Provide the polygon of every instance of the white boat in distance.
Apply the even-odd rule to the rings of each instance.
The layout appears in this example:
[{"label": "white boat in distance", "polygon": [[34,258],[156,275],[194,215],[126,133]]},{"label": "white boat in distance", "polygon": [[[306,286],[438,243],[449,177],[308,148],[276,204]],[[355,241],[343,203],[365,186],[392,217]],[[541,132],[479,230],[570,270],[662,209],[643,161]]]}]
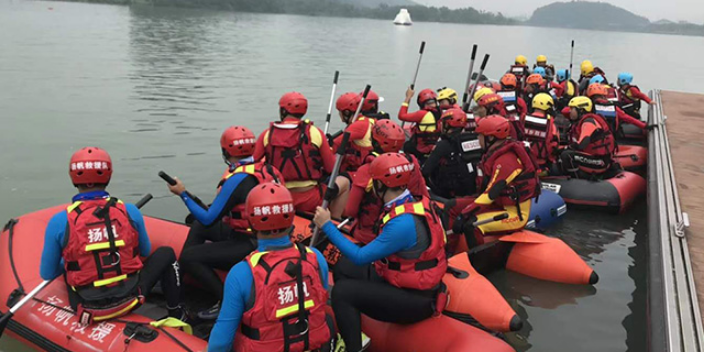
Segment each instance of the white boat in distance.
[{"label": "white boat in distance", "polygon": [[396,16],[394,20],[394,24],[397,25],[405,25],[409,26],[412,25],[412,21],[409,13],[407,9],[400,9],[399,13]]}]

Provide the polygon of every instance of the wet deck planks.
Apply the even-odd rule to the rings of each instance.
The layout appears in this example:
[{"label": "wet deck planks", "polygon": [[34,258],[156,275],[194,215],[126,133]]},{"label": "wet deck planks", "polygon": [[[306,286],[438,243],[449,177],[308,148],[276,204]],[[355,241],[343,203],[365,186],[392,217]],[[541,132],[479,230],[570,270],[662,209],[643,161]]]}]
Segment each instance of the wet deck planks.
[{"label": "wet deck planks", "polygon": [[704,139],[701,134],[704,129],[704,95],[675,92],[663,91],[662,96],[663,111],[667,118],[666,122],[671,151],[673,165],[681,203],[683,211],[689,214],[690,226],[686,231],[687,238],[697,291],[699,306],[704,308]]}]

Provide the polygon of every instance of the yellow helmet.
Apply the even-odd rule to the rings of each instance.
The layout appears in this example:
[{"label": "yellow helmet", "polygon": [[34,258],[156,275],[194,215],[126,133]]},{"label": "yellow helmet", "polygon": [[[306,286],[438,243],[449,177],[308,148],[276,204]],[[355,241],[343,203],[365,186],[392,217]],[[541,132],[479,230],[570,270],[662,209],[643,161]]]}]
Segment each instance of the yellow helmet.
[{"label": "yellow helmet", "polygon": [[456,102],[458,98],[457,92],[453,89],[445,87],[438,90],[438,95],[437,99],[438,101],[443,100],[453,100]]},{"label": "yellow helmet", "polygon": [[541,55],[537,56],[536,62],[540,64],[541,63],[547,63],[547,57],[544,55]]},{"label": "yellow helmet", "polygon": [[591,73],[595,70],[594,69],[592,62],[589,60],[584,60],[581,64],[581,73],[583,76]]},{"label": "yellow helmet", "polygon": [[488,94],[492,94],[495,92],[490,88],[486,87],[482,87],[475,92],[474,97],[473,97],[475,102],[476,102],[484,96]]},{"label": "yellow helmet", "polygon": [[546,93],[539,93],[533,98],[532,103],[532,107],[535,109],[539,109],[544,111],[548,110],[554,106],[554,101],[552,97],[548,94]]},{"label": "yellow helmet", "polygon": [[515,64],[518,65],[527,65],[527,58],[523,55],[517,55],[515,59]]},{"label": "yellow helmet", "polygon": [[592,110],[592,106],[593,104],[590,98],[583,96],[573,97],[569,102],[569,107],[574,108],[588,112]]}]

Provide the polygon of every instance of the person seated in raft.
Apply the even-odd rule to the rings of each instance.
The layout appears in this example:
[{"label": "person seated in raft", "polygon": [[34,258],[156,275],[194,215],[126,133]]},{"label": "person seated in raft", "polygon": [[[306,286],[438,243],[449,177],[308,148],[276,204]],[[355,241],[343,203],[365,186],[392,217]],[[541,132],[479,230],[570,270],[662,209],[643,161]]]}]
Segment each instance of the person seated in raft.
[{"label": "person seated in raft", "polygon": [[527,58],[523,55],[517,55],[514,61],[514,65],[511,65],[507,73],[511,73],[515,75],[519,84],[517,86],[517,94],[522,95],[525,84],[525,80],[531,73],[529,68],[527,64]]},{"label": "person seated in raft", "polygon": [[437,90],[438,98],[438,103],[442,111],[450,109],[459,109],[461,108],[458,103],[458,96],[457,92],[453,89],[444,87]]},{"label": "person seated in raft", "polygon": [[557,98],[555,102],[557,110],[560,111],[567,106],[570,100],[575,96],[576,96],[578,91],[577,84],[575,81],[569,78],[569,71],[565,69],[557,71],[556,79],[556,83],[551,86],[554,90]]},{"label": "person seated in raft", "polygon": [[609,179],[621,171],[619,166],[613,159],[616,147],[615,140],[608,123],[599,115],[592,113],[592,101],[587,97],[574,97],[569,103],[571,127],[569,134],[570,146],[561,153],[559,164],[563,174],[582,179]]},{"label": "person seated in raft", "polygon": [[256,248],[256,241],[248,223],[244,218],[242,213],[247,195],[256,185],[267,182],[284,182],[283,177],[277,169],[262,162],[255,162],[252,156],[255,143],[255,135],[245,126],[231,126],[224,131],[220,139],[220,143],[223,159],[228,166],[217,187],[218,193],[210,207],[205,209],[189,196],[183,183],[177,177],[175,186],[169,185],[169,190],[180,197],[195,219],[190,228],[180,259],[182,270],[195,278],[212,294],[217,298],[217,303],[212,307],[198,313],[199,318],[205,320],[213,320],[217,318],[222,300],[223,284],[215,269],[228,270],[244,258]]},{"label": "person seated in raft", "polygon": [[501,89],[495,93],[501,96],[504,102],[506,111],[510,113],[517,113],[522,121],[528,112],[528,109],[525,101],[518,92],[518,81],[515,75],[511,73],[506,73],[500,80]]},{"label": "person seated in raft", "polygon": [[[364,157],[372,150],[371,133],[375,120],[362,115],[358,116],[357,120],[353,122],[351,121],[361,101],[362,97],[359,93],[349,92],[340,96],[336,102],[336,107],[342,122],[346,125],[344,132],[350,132],[349,143],[346,148],[344,158],[339,172],[351,172],[355,171],[361,166]],[[339,134],[331,143],[334,151],[337,151],[343,139],[343,134]]]},{"label": "person seated in raft", "polygon": [[507,110],[503,100],[499,94],[488,94],[483,96],[478,100],[476,105],[473,110],[475,119],[478,120],[487,116],[494,115],[499,115],[508,119],[511,124],[511,139],[521,141],[525,140],[524,119],[514,110],[510,112]]},{"label": "person seated in raft", "polygon": [[559,152],[560,136],[554,121],[553,111],[554,101],[552,97],[546,93],[541,93],[536,95],[532,102],[533,112],[526,116],[524,123],[525,140],[530,143],[532,155],[537,159],[541,173],[546,173],[556,161]]},{"label": "person seated in raft", "polygon": [[[364,163],[354,175],[349,198],[344,213],[346,217],[355,219],[352,223],[350,233],[360,243],[366,244],[372,241],[377,234],[374,230],[374,225],[382,212],[383,204],[380,199],[376,197],[372,189],[372,179],[370,173],[370,165],[380,154],[392,152],[399,153],[405,140],[405,135],[401,127],[391,120],[380,120],[375,123],[372,132],[372,142],[374,150],[364,158]],[[403,154],[413,166],[408,189],[414,197],[429,197],[427,186],[422,174],[420,165],[415,157],[409,154]]]},{"label": "person seated in raft", "polygon": [[413,155],[423,164],[434,147],[439,137],[439,133],[437,123],[441,115],[441,111],[437,101],[437,95],[432,89],[425,89],[420,92],[417,98],[417,103],[421,110],[411,113],[408,112],[409,104],[411,99],[414,95],[414,90],[409,88],[406,93],[405,100],[400,109],[398,115],[400,121],[414,123],[412,130],[412,136],[405,144],[403,149],[405,153]]},{"label": "person seated in raft", "polygon": [[[522,142],[514,141],[509,138],[510,128],[509,122],[501,116],[493,115],[480,120],[476,131],[479,135],[479,141],[485,152],[479,165],[478,187],[481,193],[471,204],[464,209],[452,226],[454,233],[464,233],[468,249],[483,244],[485,236],[505,234],[523,229],[528,221],[532,199],[540,194],[540,184],[537,173],[537,164],[534,158]],[[509,217],[503,220],[489,223],[480,226],[475,229],[472,223],[492,218],[503,213],[508,213]]]},{"label": "person seated in raft", "polygon": [[372,119],[379,120],[386,119],[390,119],[390,114],[386,112],[379,110],[379,103],[383,102],[383,98],[378,95],[377,93],[370,89],[364,102],[362,107],[361,114],[366,117]]},{"label": "person seated in raft", "polygon": [[[265,157],[267,162],[280,171],[286,181],[286,186],[292,193],[297,211],[315,212],[315,207],[322,203],[327,187],[324,182],[325,176],[332,173],[335,162],[335,157],[323,132],[312,124],[309,120],[303,118],[307,111],[308,101],[301,93],[291,92],[283,95],[279,102],[279,114],[280,122],[272,122],[269,128],[262,133],[257,140],[253,156],[255,160],[260,160]],[[339,218],[342,214],[349,192],[350,179],[339,175],[335,180],[335,189],[330,190],[334,196],[330,208],[334,216]]]},{"label": "person seated in raft", "polygon": [[538,55],[536,59],[536,62],[533,67],[534,72],[539,67],[544,69],[546,73],[546,76],[544,77],[548,82],[552,81],[555,76],[555,67],[552,65],[547,63],[548,58],[544,55]]},{"label": "person seated in raft", "polygon": [[534,97],[541,93],[548,93],[547,86],[547,81],[539,74],[532,74],[526,78],[526,83],[523,94],[522,98],[527,102],[533,102]]},{"label": "person seated in raft", "polygon": [[424,320],[439,312],[434,307],[444,307],[447,297],[440,283],[447,268],[445,252],[445,231],[428,198],[414,199],[408,189],[413,166],[404,155],[396,153],[386,153],[377,157],[370,166],[370,172],[373,182],[373,192],[385,205],[376,225],[378,236],[367,245],[360,247],[345,238],[330,220],[330,213],[321,207],[317,208],[314,223],[319,226],[343,255],[335,266],[335,285],[332,292],[332,306],[342,339],[335,350],[362,351],[366,345],[361,330],[361,313],[383,322],[410,324]]},{"label": "person seated in raft", "polygon": [[641,105],[641,101],[645,101],[647,104],[654,105],[657,104],[649,98],[646,94],[642,93],[637,85],[632,85],[633,75],[627,72],[623,72],[618,74],[618,91],[617,89],[619,107],[627,114],[641,121],[640,111]]},{"label": "person seated in raft", "polygon": [[609,87],[602,84],[596,83],[589,86],[586,95],[592,100],[594,112],[595,113],[603,117],[607,122],[612,132],[616,137],[623,136],[623,132],[621,129],[622,123],[628,123],[636,126],[642,130],[646,127],[645,123],[627,114],[612,101],[608,99]]},{"label": "person seated in raft", "polygon": [[69,174],[72,182],[79,192],[73,198],[73,204],[53,216],[47,225],[40,267],[40,276],[45,280],[52,280],[64,273],[70,305],[80,322],[86,325],[128,314],[145,302],[145,298],[160,280],[166,296],[168,315],[183,321],[188,319],[181,300],[182,290],[178,263],[173,249],[169,247],[158,247],[153,252],[142,215],[135,205],[124,203],[116,198],[110,196],[106,190],[111,178],[113,167],[109,153],[97,147],[85,147],[72,154],[69,165]]},{"label": "person seated in raft", "polygon": [[467,118],[466,113],[460,109],[451,109],[444,112],[440,120],[441,132],[441,137],[435,148],[422,168],[422,174],[434,193],[445,198],[452,198],[468,196],[476,192],[477,165],[481,157],[482,153],[476,134],[463,131]]},{"label": "person seated in raft", "polygon": [[233,266],[226,278],[222,308],[209,338],[208,351],[215,352],[235,351],[243,352],[296,351],[330,351],[333,322],[326,314],[325,308],[328,300],[328,266],[322,254],[316,249],[292,243],[289,236],[293,228],[295,209],[291,192],[281,185],[274,183],[262,183],[253,188],[247,198],[243,213],[258,238],[258,248],[243,261]]},{"label": "person seated in raft", "polygon": [[594,67],[590,60],[584,60],[581,64],[581,74],[579,80],[579,95],[585,95],[586,91],[591,83],[590,82],[591,78],[597,75],[601,75],[604,79],[604,84],[608,84],[608,80],[606,80],[606,73],[602,69],[598,67]]}]

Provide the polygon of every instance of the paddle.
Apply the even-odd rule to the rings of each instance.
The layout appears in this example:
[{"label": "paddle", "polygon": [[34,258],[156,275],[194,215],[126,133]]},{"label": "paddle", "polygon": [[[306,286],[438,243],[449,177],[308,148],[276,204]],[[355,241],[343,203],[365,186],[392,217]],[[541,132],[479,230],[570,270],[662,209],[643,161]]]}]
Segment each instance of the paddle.
[{"label": "paddle", "polygon": [[574,49],[574,40],[572,40],[571,43],[571,52],[569,70],[569,80],[572,80],[573,59]]},{"label": "paddle", "polygon": [[324,130],[324,134],[326,134],[327,135],[331,118],[331,114],[334,101],[339,75],[339,71],[335,71],[331,96],[328,111],[326,117],[326,121]]},{"label": "paddle", "polygon": [[468,112],[470,108],[473,101],[473,98],[480,80],[483,76],[483,73],[488,62],[490,56],[489,54],[485,54],[482,64],[481,63],[479,74],[476,79],[471,91],[469,98],[469,102],[466,107],[465,112]]},{"label": "paddle", "polygon": [[[349,132],[345,132],[343,135],[342,141],[336,153],[337,154],[335,164],[329,179],[328,186],[324,198],[322,205],[322,208],[327,209],[332,199],[334,194],[331,190],[335,185],[335,181],[339,173],[340,168],[345,155],[346,150],[350,135]],[[318,239],[320,232],[320,227],[315,226],[311,240],[310,245],[313,247],[318,244]]]},{"label": "paddle", "polygon": [[[173,186],[177,183],[174,179],[163,171],[158,172],[158,176],[168,183],[168,184]],[[204,209],[208,209],[208,206],[203,203],[199,198],[193,195],[188,191],[186,190],[185,192],[187,196],[194,200],[196,203]]]},{"label": "paddle", "polygon": [[[9,322],[17,311],[25,304],[54,280],[55,279],[49,280],[44,280],[38,285],[16,304],[10,308],[8,312],[3,315],[0,319],[0,337],[2,337],[4,331]],[[138,201],[135,205],[137,208],[141,208],[154,197],[150,194],[146,194],[143,198]]]},{"label": "paddle", "polygon": [[[414,75],[412,82],[409,89],[414,90],[415,86],[419,72],[420,67],[422,59],[424,52],[425,45],[425,41],[422,41],[421,44],[419,52],[419,56],[416,69]],[[403,128],[404,127],[406,122],[404,120],[401,127]]]},{"label": "paddle", "polygon": [[469,96],[468,94],[469,88],[472,78],[473,68],[475,61],[476,54],[478,46],[479,45],[475,44],[473,46],[471,57],[468,74],[464,91],[462,102],[462,107],[463,105],[465,112],[466,110],[466,105],[468,101]]},{"label": "paddle", "polygon": [[[506,213],[502,213],[495,216],[491,218],[486,219],[477,221],[473,223],[473,227],[477,228],[476,227],[490,223],[503,220],[508,218],[510,214]],[[448,236],[454,234],[454,230],[449,230],[445,232]],[[468,236],[468,233],[464,235]]]},{"label": "paddle", "polygon": [[354,115],[350,122],[350,125],[356,121],[361,112],[364,103],[367,98],[368,94],[371,89],[371,85],[367,85],[365,88],[363,92],[362,98],[359,103]]}]

